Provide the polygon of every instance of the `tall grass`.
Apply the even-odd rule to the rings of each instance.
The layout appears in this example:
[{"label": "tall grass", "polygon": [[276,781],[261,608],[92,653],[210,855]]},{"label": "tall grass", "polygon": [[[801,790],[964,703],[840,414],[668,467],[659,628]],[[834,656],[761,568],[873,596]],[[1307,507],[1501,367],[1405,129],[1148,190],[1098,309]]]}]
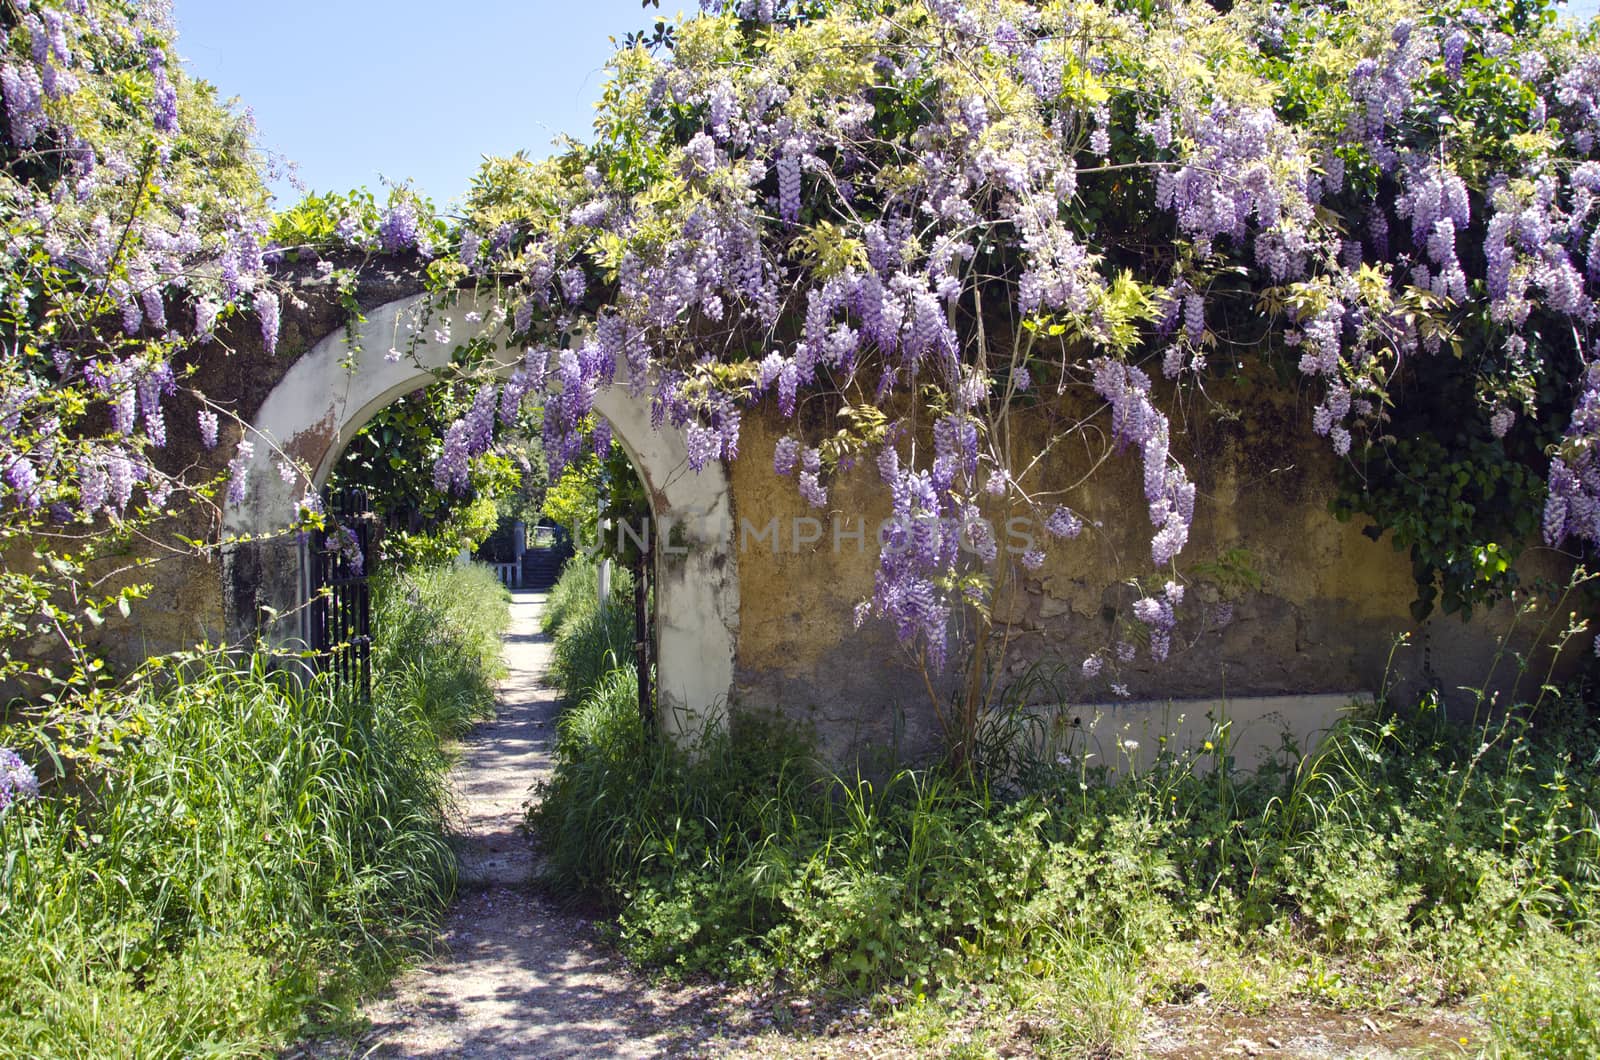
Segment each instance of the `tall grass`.
[{"label": "tall grass", "polygon": [[383,572],[374,578],[373,628],[378,632],[373,648],[374,671],[381,691],[378,698],[394,703],[406,702],[407,709],[427,718],[437,736],[459,736],[475,721],[488,715],[493,706],[493,685],[502,673],[502,637],[509,622],[508,594],[489,567],[448,565],[421,569]]},{"label": "tall grass", "polygon": [[441,740],[490,707],[505,596],[497,583],[477,572],[450,571],[391,577],[378,583],[374,698],[364,705],[318,681],[306,686],[270,669],[265,659],[206,655],[174,667],[172,681],[132,702],[107,767],[74,795],[58,793],[0,814],[0,1056],[173,1057],[203,1054],[269,1055],[307,1021],[339,1017],[350,991],[378,975],[431,924],[454,889],[454,861],[443,831],[447,758]]},{"label": "tall grass", "polygon": [[630,664],[634,640],[633,581],[627,569],[614,568],[610,599],[604,611],[599,607],[597,566],[591,563],[576,559],[568,563],[549,596],[541,617],[542,628],[553,637],[551,676],[569,703],[578,703],[593,691],[611,670]]}]

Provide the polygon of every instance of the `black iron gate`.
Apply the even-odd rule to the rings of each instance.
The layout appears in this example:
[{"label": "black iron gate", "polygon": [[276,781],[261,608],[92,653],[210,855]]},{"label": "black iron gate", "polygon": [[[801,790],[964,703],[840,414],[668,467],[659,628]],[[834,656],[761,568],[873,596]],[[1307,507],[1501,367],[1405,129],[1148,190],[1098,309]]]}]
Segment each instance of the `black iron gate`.
[{"label": "black iron gate", "polygon": [[363,490],[345,490],[324,493],[325,531],[314,532],[307,548],[310,580],[309,640],[322,670],[330,674],[341,691],[369,700],[371,692],[371,611],[367,569],[370,529],[367,498]]}]

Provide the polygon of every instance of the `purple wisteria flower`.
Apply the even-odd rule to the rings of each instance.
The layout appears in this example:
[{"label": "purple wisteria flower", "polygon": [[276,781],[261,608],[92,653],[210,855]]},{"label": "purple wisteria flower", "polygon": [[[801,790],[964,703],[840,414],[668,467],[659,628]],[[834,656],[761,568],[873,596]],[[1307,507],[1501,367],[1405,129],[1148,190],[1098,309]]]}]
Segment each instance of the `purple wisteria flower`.
[{"label": "purple wisteria flower", "polygon": [[1143,597],[1134,602],[1132,609],[1136,618],[1145,625],[1149,638],[1149,649],[1152,660],[1164,661],[1170,652],[1172,634],[1177,624],[1176,609],[1184,597],[1184,586],[1169,580],[1160,595]]},{"label": "purple wisteria flower", "polygon": [[1065,507],[1057,506],[1046,519],[1045,526],[1046,530],[1053,536],[1066,539],[1075,539],[1082,531],[1083,523],[1080,517]]},{"label": "purple wisteria flower", "polygon": [[248,481],[249,465],[254,456],[254,444],[248,440],[241,440],[228,467],[228,484],[226,496],[227,504],[236,506],[244,502]]},{"label": "purple wisteria flower", "polygon": [[397,254],[418,249],[420,236],[420,221],[416,207],[410,201],[401,201],[387,209],[380,220],[377,232],[377,247],[382,253]]},{"label": "purple wisteria flower", "polygon": [[1150,520],[1157,530],[1152,540],[1152,559],[1159,567],[1169,564],[1186,544],[1194,512],[1195,488],[1182,468],[1169,458],[1167,417],[1150,402],[1150,378],[1143,372],[1107,357],[1095,361],[1094,389],[1111,404],[1113,437],[1120,444],[1136,446],[1141,451]]},{"label": "purple wisteria flower", "polygon": [[1569,536],[1600,545],[1600,385],[1600,362],[1594,362],[1586,369],[1582,394],[1568,427],[1561,451],[1551,462],[1548,481],[1548,491],[1543,517],[1543,535],[1547,545],[1558,546]]},{"label": "purple wisteria flower", "polygon": [[783,475],[787,475],[793,472],[797,462],[801,446],[799,440],[792,436],[785,436],[780,438],[775,447],[773,466],[776,473]]},{"label": "purple wisteria flower", "polygon": [[325,537],[323,546],[325,550],[337,554],[347,566],[351,574],[359,577],[365,570],[365,557],[360,545],[359,538],[350,527],[340,524],[334,532]]},{"label": "purple wisteria flower", "polygon": [[17,802],[35,799],[39,796],[39,784],[34,770],[12,749],[0,745],[0,811],[5,811]]},{"label": "purple wisteria flower", "polygon": [[265,350],[269,355],[276,353],[280,327],[280,303],[277,295],[269,290],[261,289],[255,296],[253,305],[260,319],[260,329]]}]

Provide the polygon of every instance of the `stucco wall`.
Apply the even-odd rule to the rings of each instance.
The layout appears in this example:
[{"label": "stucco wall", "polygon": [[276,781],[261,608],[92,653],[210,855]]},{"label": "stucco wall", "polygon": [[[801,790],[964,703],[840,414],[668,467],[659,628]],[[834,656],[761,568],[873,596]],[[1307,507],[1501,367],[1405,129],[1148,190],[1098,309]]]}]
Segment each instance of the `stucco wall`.
[{"label": "stucco wall", "polygon": [[[1210,405],[1191,406],[1174,430],[1173,454],[1185,464],[1198,487],[1196,521],[1178,566],[1189,577],[1190,600],[1232,603],[1231,623],[1180,624],[1170,659],[1158,664],[1144,650],[1116,676],[1130,691],[1130,705],[1117,708],[1106,678],[1085,682],[1078,670],[1083,657],[1119,638],[1117,622],[1137,595],[1126,582],[1152,575],[1148,520],[1136,452],[1116,455],[1064,499],[1093,524],[1076,541],[1051,543],[1044,567],[999,590],[994,608],[1008,645],[1001,685],[1038,665],[1062,667],[1054,691],[1032,693],[1086,724],[1097,718],[1118,731],[1160,728],[1162,715],[1185,715],[1188,728],[1207,713],[1249,714],[1259,732],[1279,723],[1303,741],[1330,722],[1351,695],[1369,695],[1385,683],[1445,688],[1482,684],[1512,608],[1504,604],[1465,623],[1454,617],[1435,616],[1419,628],[1409,615],[1415,589],[1408,555],[1363,534],[1364,520],[1338,521],[1328,511],[1338,465],[1294,402],[1213,390]],[[828,525],[876,527],[890,512],[871,462],[834,478],[828,512],[812,510],[771,467],[773,448],[785,426],[769,411],[746,418],[740,458],[730,473],[736,514],[759,531],[776,514],[784,536],[776,551],[746,530],[739,552],[742,604],[735,682],[737,703],[779,711],[815,725],[829,756],[839,762],[891,747],[898,758],[934,751],[939,735],[923,677],[880,619],[854,630],[850,610],[872,592],[875,558],[845,536],[837,548],[829,533],[796,549],[792,521],[812,517]],[[1102,452],[1093,444],[1062,447],[1024,485],[1031,490],[1066,488],[1082,478]],[[1259,586],[1227,589],[1193,569],[1240,549]],[[1053,418],[1085,413],[1085,409],[1042,409],[1014,428],[1017,451],[1038,451]],[[1529,554],[1523,573],[1561,573],[1553,557]],[[1410,645],[1390,654],[1399,635],[1410,634]],[[1529,648],[1531,625],[1512,639]],[[1269,750],[1277,735],[1268,732],[1256,742]],[[1006,512],[985,512],[1000,525]]]},{"label": "stucco wall", "polygon": [[[1031,490],[1073,488],[1064,499],[1095,524],[1077,541],[1053,544],[1044,567],[1000,588],[993,608],[1007,642],[1002,685],[1039,665],[1060,667],[1064,678],[1043,705],[1099,733],[1147,731],[1164,717],[1198,718],[1224,711],[1310,735],[1352,694],[1375,691],[1388,675],[1414,687],[1481,685],[1509,609],[1481,614],[1469,625],[1441,616],[1416,629],[1408,613],[1414,590],[1407,556],[1362,534],[1362,520],[1340,523],[1326,512],[1338,465],[1293,398],[1213,388],[1205,401],[1191,401],[1175,421],[1173,450],[1199,486],[1196,523],[1179,565],[1190,577],[1191,599],[1231,601],[1234,620],[1221,630],[1180,625],[1172,659],[1157,665],[1143,653],[1118,674],[1132,698],[1114,702],[1104,682],[1084,683],[1076,674],[1084,655],[1107,646],[1134,596],[1127,580],[1151,575],[1148,522],[1136,456],[1122,453],[1085,477],[1100,452],[1093,443],[1059,448],[1024,485]],[[720,707],[722,688],[731,707],[774,709],[813,724],[834,762],[915,758],[933,752],[939,742],[927,682],[880,619],[855,629],[851,610],[873,591],[874,530],[889,513],[886,495],[869,464],[834,478],[828,511],[813,511],[770,466],[774,443],[786,428],[768,407],[745,416],[740,459],[721,472],[688,472],[680,441],[656,439],[645,425],[645,410],[619,387],[601,403],[650,481],[658,515],[684,528],[689,548],[657,554],[667,591],[657,601],[663,665],[673,670],[667,725],[695,726],[695,715]],[[208,555],[167,558],[127,576],[153,583],[152,596],[125,621],[113,615],[100,632],[100,643],[119,664],[256,627],[263,607],[292,606],[299,589],[299,557],[292,538],[238,543]],[[307,266],[291,273],[279,352],[267,356],[250,320],[237,320],[221,339],[231,352],[201,357],[197,384],[258,426],[286,397],[285,376],[308,352],[340,343],[344,316],[334,292]],[[350,394],[317,394],[345,411],[338,424],[299,423],[278,442],[323,472],[374,402],[353,400],[369,380],[340,383]],[[170,465],[222,470],[240,437],[232,426],[214,451],[200,446],[192,409],[179,401],[171,411]],[[419,292],[415,275],[368,269],[359,297],[376,327],[389,305]],[[1094,409],[1040,405],[1013,425],[1016,453],[1036,452],[1054,427]],[[1196,567],[1240,548],[1259,585],[1222,595]],[[223,513],[195,510],[180,529],[190,537],[215,540]],[[1522,565],[1525,575],[1563,573],[1554,556],[1530,554]],[[268,457],[259,453],[251,493],[278,488]],[[804,429],[815,440],[838,426],[818,403]],[[1392,645],[1402,632],[1412,637],[1389,669]]]}]

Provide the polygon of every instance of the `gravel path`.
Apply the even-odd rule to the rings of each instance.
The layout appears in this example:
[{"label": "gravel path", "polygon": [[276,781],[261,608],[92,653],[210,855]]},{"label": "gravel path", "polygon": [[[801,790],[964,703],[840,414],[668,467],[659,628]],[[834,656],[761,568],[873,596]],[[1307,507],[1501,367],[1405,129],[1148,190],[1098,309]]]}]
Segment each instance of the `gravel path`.
[{"label": "gravel path", "polygon": [[530,888],[537,861],[529,840],[519,829],[534,785],[551,771],[557,695],[544,681],[551,645],[537,624],[545,594],[525,592],[515,595],[505,647],[506,676],[500,686],[496,719],[477,726],[467,737],[452,778],[459,802],[455,830],[461,863],[460,896],[443,924],[434,957],[404,973],[383,996],[367,1004],[364,1014],[372,1026],[357,1042],[321,1043],[312,1051],[319,1056],[436,1058],[453,1057],[647,1057],[693,1049],[692,1042],[707,1035],[699,1017],[706,1011],[695,990],[658,990],[627,969],[597,941],[588,922]]},{"label": "gravel path", "polygon": [[497,715],[468,734],[452,776],[458,810],[452,823],[460,861],[460,895],[443,922],[433,956],[407,971],[362,1010],[369,1025],[356,1039],[303,1043],[283,1060],[353,1060],[357,1058],[585,1058],[847,1056],[856,1059],[907,1055],[891,1046],[861,1049],[849,1031],[862,1013],[793,1012],[783,999],[714,984],[657,985],[631,969],[601,940],[590,920],[532,888],[538,854],[520,827],[535,785],[551,772],[558,693],[545,682],[552,646],[538,625],[545,593],[515,593],[504,652],[507,674],[499,686]]}]

